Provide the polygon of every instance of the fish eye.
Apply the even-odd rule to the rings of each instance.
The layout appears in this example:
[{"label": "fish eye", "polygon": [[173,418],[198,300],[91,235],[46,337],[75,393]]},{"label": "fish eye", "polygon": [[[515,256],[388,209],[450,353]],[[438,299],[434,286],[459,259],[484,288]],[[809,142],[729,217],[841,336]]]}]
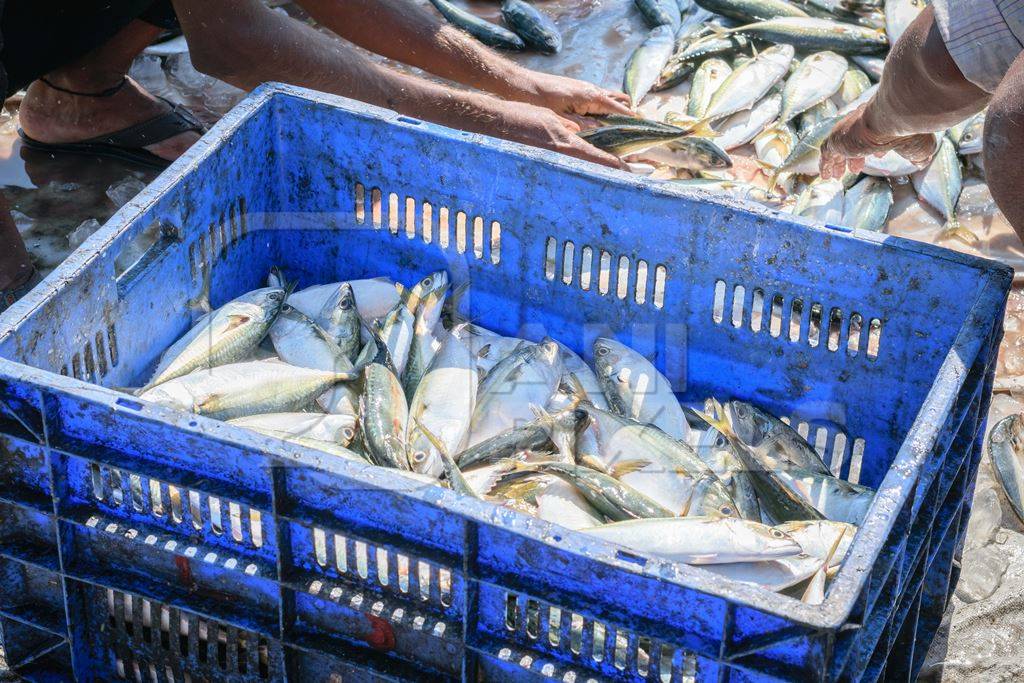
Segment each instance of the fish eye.
[{"label": "fish eye", "polygon": [[422,451],[416,451],[413,455],[412,461],[419,464],[424,462],[427,458],[426,452]]},{"label": "fish eye", "polygon": [[342,433],[343,438],[350,441],[354,439],[355,435],[354,429],[350,428],[343,428]]},{"label": "fish eye", "polygon": [[284,313],[289,313],[294,311],[295,310],[292,306],[288,304],[284,304],[280,310]]},{"label": "fish eye", "polygon": [[432,282],[432,276],[427,276],[422,280],[421,284],[426,287],[426,286],[430,286]]},{"label": "fish eye", "polygon": [[279,301],[282,297],[282,293],[280,292],[273,292],[269,294],[269,298],[274,301]]},{"label": "fish eye", "polygon": [[596,351],[597,355],[602,356],[606,355],[608,352],[608,348],[606,347],[601,346],[596,349]]},{"label": "fish eye", "polygon": [[724,505],[720,507],[719,511],[722,515],[727,516],[732,516],[734,513],[733,509],[728,505]]},{"label": "fish eye", "polygon": [[770,533],[774,537],[780,539],[785,538],[785,534],[780,530],[773,528]]}]

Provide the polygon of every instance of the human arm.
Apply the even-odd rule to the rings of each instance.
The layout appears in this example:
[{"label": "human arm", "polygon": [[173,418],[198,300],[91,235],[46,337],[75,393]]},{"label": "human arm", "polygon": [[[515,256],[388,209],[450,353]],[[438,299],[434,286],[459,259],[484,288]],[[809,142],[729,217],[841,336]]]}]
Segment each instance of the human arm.
[{"label": "human arm", "polygon": [[933,132],[944,130],[982,109],[988,101],[988,94],[965,78],[948,51],[935,21],[933,8],[929,6],[919,14],[891,50],[876,94],[870,101],[839,122],[822,148],[821,173],[823,177],[840,177],[848,166],[852,172],[859,172],[863,166],[863,157],[893,149],[915,162],[925,163],[935,150]]},{"label": "human arm", "polygon": [[456,90],[373,63],[352,47],[264,6],[259,0],[172,0],[197,69],[247,90],[265,81],[280,81],[342,95],[388,108],[410,116],[474,132],[493,135],[616,167],[622,165],[616,158],[589,145],[575,134],[579,126],[548,109],[520,102],[507,102],[489,95]]},{"label": "human arm", "polygon": [[409,0],[299,0],[299,4],[319,23],[346,39],[368,50],[406,64],[420,68],[438,76],[506,98],[549,108],[561,114],[630,114],[624,93],[615,93],[583,81],[529,70],[504,57],[444,20],[435,11]]}]

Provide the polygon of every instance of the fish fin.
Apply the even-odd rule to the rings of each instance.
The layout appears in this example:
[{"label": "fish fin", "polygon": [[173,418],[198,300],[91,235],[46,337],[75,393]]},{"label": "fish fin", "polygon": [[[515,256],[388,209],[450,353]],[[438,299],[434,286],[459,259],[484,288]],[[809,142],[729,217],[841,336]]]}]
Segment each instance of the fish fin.
[{"label": "fish fin", "polygon": [[620,479],[626,475],[643,469],[652,463],[651,461],[642,459],[635,459],[633,460],[626,460],[618,462],[611,466],[608,470],[608,475],[616,479]]},{"label": "fish fin", "polygon": [[228,323],[226,331],[235,329],[251,321],[251,316],[237,314],[228,316]]},{"label": "fish fin", "polygon": [[273,266],[270,270],[267,280],[267,287],[282,287],[286,284],[286,279],[281,268],[277,266]]},{"label": "fish fin", "polygon": [[713,34],[718,37],[724,37],[730,35],[740,28],[734,29],[730,29],[716,24],[709,23],[704,26]]},{"label": "fish fin", "polygon": [[969,246],[976,247],[980,242],[979,237],[971,230],[960,225],[955,218],[945,225],[942,237],[957,239]]},{"label": "fish fin", "polygon": [[588,405],[592,407],[593,404],[586,390],[577,376],[574,372],[568,373],[569,383],[574,399],[571,407],[575,408],[581,403]]},{"label": "fish fin", "polygon": [[187,305],[194,315],[204,315],[208,314],[212,311],[210,303],[210,296],[212,273],[212,268],[208,267],[203,271],[203,282],[199,293],[193,298],[188,300]]},{"label": "fish fin", "polygon": [[596,456],[589,454],[583,454],[577,457],[578,464],[611,476],[608,467]]},{"label": "fish fin", "polygon": [[703,119],[695,124],[695,126],[689,131],[688,135],[696,137],[713,138],[720,136],[720,133],[711,126],[712,119]]},{"label": "fish fin", "polygon": [[420,296],[412,289],[407,287],[396,281],[395,286],[399,296],[400,302],[411,312],[414,314],[420,302]]},{"label": "fish fin", "polygon": [[543,407],[530,403],[529,407],[537,419],[545,429],[551,429],[554,425],[554,416]]},{"label": "fish fin", "polygon": [[542,477],[536,476],[523,477],[506,481],[500,481],[495,483],[488,492],[488,494],[511,499],[526,499],[535,498],[541,487],[546,488],[547,484]]},{"label": "fish fin", "polygon": [[446,322],[449,329],[469,324],[468,318],[463,317],[459,311],[464,296],[468,293],[470,286],[469,282],[465,282],[455,287],[451,292],[443,306],[442,315],[442,319]]},{"label": "fish fin", "polygon": [[697,414],[701,416],[709,425],[717,430],[727,437],[732,438],[736,437],[735,433],[732,428],[727,414],[721,403],[715,398],[709,398],[711,413],[697,411]]},{"label": "fish fin", "polygon": [[199,403],[195,405],[196,410],[199,414],[203,414],[203,412],[223,397],[221,394],[210,394]]}]

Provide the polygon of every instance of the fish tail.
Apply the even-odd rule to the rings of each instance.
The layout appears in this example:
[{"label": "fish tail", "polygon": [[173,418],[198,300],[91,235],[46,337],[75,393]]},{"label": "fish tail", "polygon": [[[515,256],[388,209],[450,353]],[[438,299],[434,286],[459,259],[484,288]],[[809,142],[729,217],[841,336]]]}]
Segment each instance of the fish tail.
[{"label": "fish tail", "polygon": [[957,239],[969,246],[975,247],[980,243],[980,239],[974,232],[967,228],[962,226],[955,215],[944,225],[943,237]]},{"label": "fish tail", "polygon": [[203,282],[199,293],[193,298],[188,300],[187,304],[190,310],[204,314],[211,313],[210,296],[212,272],[212,268],[208,267],[203,271]]},{"label": "fish tail", "polygon": [[687,135],[698,137],[711,138],[717,137],[721,134],[711,126],[711,119],[704,119],[697,122]]},{"label": "fish tail", "polygon": [[716,429],[724,435],[731,438],[736,436],[725,410],[721,403],[715,398],[709,398],[709,404],[710,412],[697,412],[710,426]]}]

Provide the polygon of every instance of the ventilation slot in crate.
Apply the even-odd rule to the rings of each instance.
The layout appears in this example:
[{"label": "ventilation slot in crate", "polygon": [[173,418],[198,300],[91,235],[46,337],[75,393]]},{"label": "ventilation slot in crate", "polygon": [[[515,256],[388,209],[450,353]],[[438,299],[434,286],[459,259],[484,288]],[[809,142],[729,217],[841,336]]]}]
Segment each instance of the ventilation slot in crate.
[{"label": "ventilation slot in crate", "polygon": [[[568,286],[576,286],[585,291],[596,291],[602,296],[610,294],[621,300],[627,300],[640,305],[651,303],[657,308],[663,308],[667,275],[667,270],[664,265],[656,264],[651,275],[651,267],[648,260],[621,255],[616,258],[609,252],[586,245],[579,247],[570,239],[560,243],[555,237],[548,237],[545,243],[544,274],[548,281],[557,280]],[[594,272],[595,252],[597,256],[597,269],[596,278]]]},{"label": "ventilation slot in crate", "polygon": [[794,419],[788,416],[780,416],[781,420],[790,426],[814,448],[834,476],[841,476],[844,470],[849,471],[845,478],[852,483],[859,483],[866,441],[860,436],[851,440],[845,432],[833,426],[827,426]]},{"label": "ventilation slot in crate", "polygon": [[100,631],[102,637],[107,640],[117,679],[133,681],[195,681],[208,680],[209,676],[242,681],[270,680],[270,647],[267,639],[261,635],[200,617],[136,595],[110,589],[95,588],[96,593],[105,592],[96,602],[106,608],[106,628]]},{"label": "ventilation slot in crate", "polygon": [[248,232],[245,198],[239,197],[236,201],[231,203],[226,210],[221,211],[216,221],[210,223],[207,229],[199,233],[199,237],[189,244],[188,250],[191,277],[194,281],[201,277],[217,258],[225,256],[230,247]]},{"label": "ventilation slot in crate", "polygon": [[865,318],[860,312],[849,312],[817,302],[807,302],[800,298],[788,298],[780,293],[769,294],[759,287],[749,288],[742,284],[730,284],[720,279],[714,283],[712,305],[712,320],[717,325],[749,330],[755,333],[767,332],[771,337],[787,339],[791,342],[805,344],[812,348],[823,347],[832,352],[844,351],[848,356],[856,356],[862,353],[871,360],[878,357],[883,323],[880,318],[870,318],[865,331]]},{"label": "ventilation slot in crate", "polygon": [[385,230],[391,234],[409,239],[419,239],[428,244],[436,244],[445,250],[453,246],[459,254],[472,253],[476,260],[488,260],[495,265],[500,263],[502,226],[499,221],[480,216],[471,216],[463,211],[453,210],[446,206],[390,192],[386,196],[382,190],[374,186],[367,195],[365,186],[361,183],[354,183],[354,214],[357,225],[365,225],[369,214],[371,224],[375,230]]},{"label": "ventilation slot in crate", "polygon": [[[130,514],[148,514],[165,525],[182,528],[182,534],[194,536],[201,532],[209,532],[222,541],[248,551],[261,550],[266,542],[262,511],[243,504],[199,491],[186,489],[139,474],[97,463],[89,463],[86,489],[93,500],[104,508]],[[149,545],[162,545],[165,549],[199,557],[209,563],[221,562],[228,569],[237,569],[251,575],[259,569],[253,564],[244,565],[238,558],[222,556],[210,550],[200,555],[199,548],[185,545],[174,539],[165,540],[149,532],[141,540]],[[138,531],[115,522],[92,517],[86,524],[112,532],[138,537]]]},{"label": "ventilation slot in crate", "polygon": [[[546,650],[553,650],[586,666],[598,663],[613,667],[628,676],[634,675],[654,681],[663,681],[667,683],[693,683],[698,675],[696,654],[654,638],[598,621],[525,595],[506,592],[505,629],[518,640],[528,646],[536,644]],[[533,665],[532,656],[526,655],[518,662],[527,669]],[[505,648],[499,654],[499,658],[510,659],[513,655],[512,649]]]},{"label": "ventilation slot in crate", "polygon": [[71,356],[70,363],[64,363],[59,370],[61,375],[74,377],[81,380],[91,382],[98,382],[108,374],[110,370],[118,365],[118,348],[114,325],[110,324],[104,329],[97,331],[91,338],[87,338],[83,346]]},{"label": "ventilation slot in crate", "polygon": [[[382,589],[394,594],[434,605],[443,609],[452,606],[453,574],[449,568],[421,559],[394,551],[351,536],[347,536],[314,526],[310,529],[315,564],[328,575],[337,575],[359,584],[364,584],[378,590]],[[340,594],[341,588],[334,588]]]}]

